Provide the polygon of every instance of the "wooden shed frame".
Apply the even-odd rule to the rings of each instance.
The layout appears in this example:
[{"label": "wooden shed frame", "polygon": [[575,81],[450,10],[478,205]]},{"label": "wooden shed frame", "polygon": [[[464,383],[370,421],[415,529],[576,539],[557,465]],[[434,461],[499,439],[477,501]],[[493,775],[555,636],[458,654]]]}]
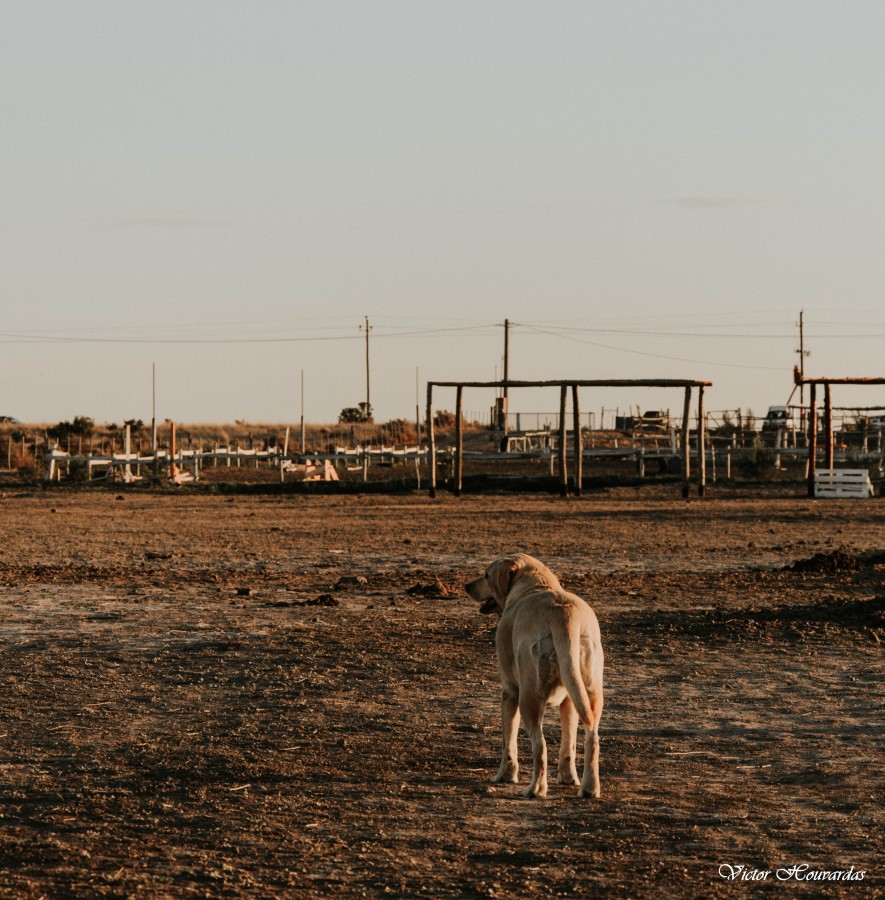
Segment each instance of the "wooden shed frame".
[{"label": "wooden shed frame", "polygon": [[808,417],[807,421],[808,459],[807,488],[809,497],[815,498],[815,477],[817,462],[817,400],[816,389],[819,384],[824,387],[824,417],[823,428],[825,435],[825,468],[833,469],[835,452],[831,396],[831,385],[877,386],[885,385],[885,378],[805,378],[800,375],[798,366],[794,370],[794,381],[796,386],[808,385],[810,389]]},{"label": "wooden shed frame", "polygon": [[486,382],[468,381],[427,381],[426,423],[429,449],[430,497],[436,497],[436,446],[433,419],[433,387],[456,388],[454,493],[459,496],[462,491],[463,453],[463,388],[500,389],[559,387],[560,400],[558,461],[561,496],[567,496],[569,492],[568,473],[566,459],[567,439],[566,416],[568,395],[571,391],[572,403],[575,480],[575,496],[582,494],[583,452],[581,433],[579,388],[674,388],[684,390],[684,409],[682,423],[682,496],[688,498],[690,490],[690,449],[689,445],[690,413],[693,389],[698,388],[698,418],[697,441],[698,464],[697,487],[699,497],[704,495],[706,475],[705,449],[706,445],[703,401],[705,388],[711,386],[713,382],[692,380],[659,379],[637,380],[566,380],[526,381],[500,380]]}]

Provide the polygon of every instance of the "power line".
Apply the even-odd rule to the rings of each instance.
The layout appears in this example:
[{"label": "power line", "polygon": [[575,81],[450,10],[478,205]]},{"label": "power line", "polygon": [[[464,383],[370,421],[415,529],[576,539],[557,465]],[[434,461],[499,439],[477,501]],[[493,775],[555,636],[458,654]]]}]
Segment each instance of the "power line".
[{"label": "power line", "polygon": [[[162,344],[202,344],[206,345],[233,344],[274,344],[307,342],[363,340],[363,335],[344,334],[340,335],[295,336],[281,337],[198,338],[156,338],[104,337],[84,335],[67,335],[8,332],[0,332],[0,342],[9,343],[56,343],[145,344],[149,345]],[[429,336],[460,332],[486,330],[496,327],[490,324],[484,325],[453,327],[393,332],[375,334],[376,338],[387,338],[413,336]]]},{"label": "power line", "polygon": [[[0,343],[67,343],[72,344],[213,345],[281,344],[361,340],[364,336],[351,333],[331,334],[304,334],[303,331],[319,330],[322,326],[307,326],[299,327],[300,334],[287,336],[189,337],[138,337],[49,332],[0,332]],[[576,334],[597,335],[615,335],[662,338],[711,338],[733,340],[776,340],[795,339],[795,333],[733,332],[651,330],[647,328],[605,328],[576,325],[518,322],[508,319],[504,330],[515,327],[576,341]],[[501,324],[487,322],[478,324],[378,331],[379,326],[372,326],[375,339],[392,339],[404,337],[428,337],[455,334],[489,334]],[[860,339],[882,339],[885,333],[868,330],[862,333],[818,333],[810,335],[815,341]],[[184,327],[202,327],[206,329],[227,325],[260,324],[259,323],[211,323]],[[634,350],[629,352],[666,358],[673,358]],[[744,324],[733,327],[748,327]]]},{"label": "power line", "polygon": [[754,366],[719,362],[715,362],[662,355],[643,351],[633,350],[581,339],[567,334],[557,333],[523,324],[523,327],[535,332],[569,340],[588,345],[624,353],[671,361],[713,366],[757,370],[775,371],[782,372],[785,367],[763,366]]},{"label": "power line", "polygon": [[[687,332],[679,331],[632,329],[609,329],[582,327],[578,326],[558,329],[553,326],[547,326],[549,333],[561,333],[565,336],[575,332],[594,334],[615,334],[631,336],[674,337],[703,338],[748,339],[752,340],[767,339],[783,340],[796,338],[794,334],[738,333],[728,333],[701,331]],[[885,333],[864,332],[853,334],[823,334],[815,335],[815,339],[833,339],[876,338],[885,337]],[[541,327],[531,326],[526,323],[523,327]]]}]

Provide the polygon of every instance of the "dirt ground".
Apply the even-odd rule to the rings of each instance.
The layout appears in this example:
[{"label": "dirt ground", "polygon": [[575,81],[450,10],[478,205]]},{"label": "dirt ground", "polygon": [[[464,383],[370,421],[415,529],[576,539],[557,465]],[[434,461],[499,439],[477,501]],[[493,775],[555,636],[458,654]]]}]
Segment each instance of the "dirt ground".
[{"label": "dirt ground", "polygon": [[[674,490],[618,490],[569,500],[545,496],[278,496],[7,490],[0,500],[0,897],[44,897],[613,896],[658,897],[742,896],[781,890],[776,871],[807,863],[811,871],[864,871],[862,882],[789,882],[799,893],[871,897],[883,888],[883,683],[885,502],[711,496],[685,503]],[[522,798],[529,767],[527,742],[521,740],[522,785],[490,786],[499,759],[500,725],[493,617],[482,617],[460,587],[493,557],[519,549],[543,559],[598,611],[606,654],[606,706],[602,724],[601,801],[578,800],[575,788],[554,784],[543,801]],[[772,873],[762,882],[721,877],[740,866]],[[547,735],[554,771],[559,731],[550,712]]]}]

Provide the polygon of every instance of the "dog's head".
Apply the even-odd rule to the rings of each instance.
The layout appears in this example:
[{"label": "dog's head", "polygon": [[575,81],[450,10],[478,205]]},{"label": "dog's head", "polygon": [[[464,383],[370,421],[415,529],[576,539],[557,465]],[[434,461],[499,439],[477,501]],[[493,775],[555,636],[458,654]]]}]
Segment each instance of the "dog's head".
[{"label": "dog's head", "polygon": [[513,577],[518,570],[517,556],[505,556],[496,560],[489,565],[482,576],[465,585],[468,596],[477,601],[481,602],[480,613],[487,614],[495,612],[502,613],[506,604],[506,599],[509,592]]},{"label": "dog's head", "polygon": [[482,603],[479,612],[485,614],[496,612],[500,614],[504,611],[507,601],[516,581],[525,577],[531,586],[544,587],[559,587],[558,581],[551,571],[536,559],[523,553],[518,553],[500,557],[489,565],[482,576],[465,585],[465,589],[471,598]]}]

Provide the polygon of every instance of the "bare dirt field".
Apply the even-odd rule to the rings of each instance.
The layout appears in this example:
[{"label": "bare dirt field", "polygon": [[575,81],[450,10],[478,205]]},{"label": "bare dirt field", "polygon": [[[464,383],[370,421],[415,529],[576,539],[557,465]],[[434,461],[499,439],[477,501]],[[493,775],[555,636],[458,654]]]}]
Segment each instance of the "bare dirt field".
[{"label": "bare dirt field", "polygon": [[[789,887],[809,895],[872,896],[883,889],[883,683],[885,502],[715,495],[685,503],[670,489],[625,489],[567,500],[544,496],[272,496],[9,490],[0,499],[0,896],[13,897],[625,896],[660,897],[746,896],[783,890],[776,873],[804,863],[813,871],[865,873],[862,881],[790,881]],[[522,785],[490,786],[499,759],[500,725],[493,617],[482,617],[460,587],[494,557],[519,549],[543,559],[597,609],[606,653],[606,705],[602,725],[602,800],[578,800],[575,788],[552,784],[546,800],[525,800],[529,748],[521,743]],[[741,866],[771,873],[764,882],[722,878]],[[559,732],[551,712],[548,733],[554,770]]]}]

